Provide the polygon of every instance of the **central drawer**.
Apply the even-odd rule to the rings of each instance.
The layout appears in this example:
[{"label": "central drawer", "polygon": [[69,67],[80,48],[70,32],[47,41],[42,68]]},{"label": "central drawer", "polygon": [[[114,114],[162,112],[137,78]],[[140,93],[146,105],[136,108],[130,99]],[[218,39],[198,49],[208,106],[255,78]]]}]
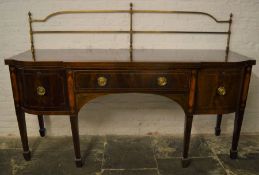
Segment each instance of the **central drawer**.
[{"label": "central drawer", "polygon": [[84,70],[80,71],[75,71],[75,82],[76,90],[80,92],[85,91],[111,91],[115,90],[130,91],[171,91],[184,92],[188,91],[189,85],[189,78],[190,72],[188,71],[128,71],[120,71],[122,70],[115,71],[105,70],[87,71]]}]

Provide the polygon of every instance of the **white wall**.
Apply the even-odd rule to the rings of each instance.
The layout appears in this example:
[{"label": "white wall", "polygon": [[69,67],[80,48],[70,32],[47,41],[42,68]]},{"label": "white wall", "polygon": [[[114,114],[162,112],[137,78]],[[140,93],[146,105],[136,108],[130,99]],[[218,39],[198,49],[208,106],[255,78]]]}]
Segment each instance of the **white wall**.
[{"label": "white wall", "polygon": [[[30,10],[34,17],[42,18],[55,11],[66,10],[93,9],[129,9],[129,3],[133,1],[135,9],[189,10],[208,12],[222,20],[228,19],[230,11],[234,14],[231,43],[231,50],[259,60],[259,1],[255,0],[244,1],[240,0],[170,0],[100,0],[90,1],[78,0],[74,1],[64,0],[0,0],[0,7],[0,49],[0,57],[1,61],[0,68],[0,135],[18,135],[18,131],[13,102],[8,69],[3,63],[4,59],[30,48],[29,40],[27,14]],[[81,134],[134,134],[138,135],[149,134],[171,134],[183,132],[184,115],[181,109],[173,102],[163,97],[145,94],[121,95],[111,95],[97,98],[83,108],[80,113],[80,128]],[[127,48],[129,37],[125,35],[72,35],[49,35],[36,37],[36,48]],[[161,35],[139,35],[134,38],[134,48],[141,48],[221,48],[225,48],[226,38],[217,36]],[[61,16],[49,21],[48,26],[40,26],[45,27],[64,29],[73,29],[95,29],[128,29],[128,15],[106,15],[105,16],[89,14],[85,15]],[[214,23],[206,17],[196,16],[192,18],[185,15],[157,16],[147,15],[137,15],[134,19],[134,25],[139,29],[187,29],[205,29],[218,30]],[[259,132],[259,68],[255,65],[253,72],[243,127],[243,132]],[[46,116],[46,126],[50,135],[71,135],[68,116]],[[212,116],[195,116],[193,129],[193,133],[213,133],[216,118]],[[38,124],[35,116],[27,115],[27,125],[29,135],[38,135]],[[228,133],[232,132],[233,124],[233,115],[229,114],[223,120],[222,132]],[[67,17],[66,24],[61,22]],[[191,22],[198,22],[199,25],[195,25]]]}]

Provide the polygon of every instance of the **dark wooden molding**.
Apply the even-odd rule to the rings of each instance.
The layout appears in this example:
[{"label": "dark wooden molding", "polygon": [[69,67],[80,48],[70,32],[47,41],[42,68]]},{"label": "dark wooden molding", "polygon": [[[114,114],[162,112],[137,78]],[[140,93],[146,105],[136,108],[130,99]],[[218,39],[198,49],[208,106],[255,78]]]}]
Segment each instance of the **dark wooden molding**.
[{"label": "dark wooden molding", "polygon": [[10,71],[10,75],[12,88],[14,101],[15,106],[18,107],[20,106],[20,100],[18,87],[17,78],[16,71],[15,67],[11,67],[11,65],[9,69]]},{"label": "dark wooden molding", "polygon": [[252,69],[251,66],[249,66],[245,68],[244,78],[243,83],[241,95],[240,108],[239,110],[244,110],[245,106],[246,106],[246,102],[248,94],[249,87],[251,74]]},{"label": "dark wooden molding", "polygon": [[74,91],[74,77],[73,72],[72,70],[68,70],[67,73],[67,88],[69,103],[70,113],[72,114],[76,112],[76,101]]},{"label": "dark wooden molding", "polygon": [[193,114],[195,100],[196,90],[197,74],[197,70],[192,70],[191,74],[190,83],[189,93],[188,102],[188,112],[191,114]]}]

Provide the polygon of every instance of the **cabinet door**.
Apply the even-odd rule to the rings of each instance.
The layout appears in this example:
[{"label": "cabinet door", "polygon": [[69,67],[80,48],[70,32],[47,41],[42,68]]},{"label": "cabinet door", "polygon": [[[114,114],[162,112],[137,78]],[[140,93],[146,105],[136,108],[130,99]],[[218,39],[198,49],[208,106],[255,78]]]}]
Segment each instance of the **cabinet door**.
[{"label": "cabinet door", "polygon": [[67,107],[67,96],[65,83],[66,81],[65,75],[65,71],[55,69],[51,70],[47,69],[38,69],[32,70],[22,69],[21,72],[21,83],[22,105],[26,108],[38,110],[51,110],[56,111],[65,110]]},{"label": "cabinet door", "polygon": [[[235,112],[239,98],[239,94],[241,86],[242,73],[242,69],[228,69],[226,70],[212,69],[201,70],[198,76],[197,96],[196,107],[196,113],[226,113]],[[223,90],[223,92],[220,92],[220,88]]]}]

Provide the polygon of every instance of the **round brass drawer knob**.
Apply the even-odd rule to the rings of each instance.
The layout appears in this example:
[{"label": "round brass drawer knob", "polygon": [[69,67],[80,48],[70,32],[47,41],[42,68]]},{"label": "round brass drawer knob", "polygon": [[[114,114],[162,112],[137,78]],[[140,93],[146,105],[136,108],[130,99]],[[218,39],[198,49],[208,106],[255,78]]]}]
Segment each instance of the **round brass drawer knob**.
[{"label": "round brass drawer knob", "polygon": [[38,86],[37,89],[37,94],[40,96],[44,96],[46,92],[45,88],[41,86]]},{"label": "round brass drawer knob", "polygon": [[102,76],[100,77],[98,77],[97,81],[99,86],[104,87],[102,86],[106,86],[107,82],[107,78]]},{"label": "round brass drawer knob", "polygon": [[167,78],[165,77],[158,77],[157,80],[157,84],[160,86],[165,86],[167,83]]},{"label": "round brass drawer knob", "polygon": [[226,95],[226,91],[225,87],[221,86],[219,87],[218,87],[217,91],[218,95],[222,96]]}]

